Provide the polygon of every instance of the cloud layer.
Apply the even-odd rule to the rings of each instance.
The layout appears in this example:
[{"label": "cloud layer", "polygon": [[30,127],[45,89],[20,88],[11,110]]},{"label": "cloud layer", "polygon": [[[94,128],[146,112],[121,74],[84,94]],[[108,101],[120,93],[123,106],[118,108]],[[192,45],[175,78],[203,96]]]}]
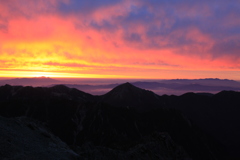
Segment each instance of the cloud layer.
[{"label": "cloud layer", "polygon": [[[141,0],[97,0],[93,1],[75,0],[42,0],[40,1],[22,0],[17,1],[13,0],[0,0],[0,75],[3,73],[21,70],[65,73],[69,75],[97,75],[104,77],[160,78],[193,78],[214,77],[240,79],[240,75],[230,73],[240,71],[240,0],[235,0],[229,1],[225,0],[213,1],[174,0],[170,1],[162,0],[151,0],[147,1]],[[198,74],[192,74],[193,70]],[[218,73],[222,71],[223,75]]]}]

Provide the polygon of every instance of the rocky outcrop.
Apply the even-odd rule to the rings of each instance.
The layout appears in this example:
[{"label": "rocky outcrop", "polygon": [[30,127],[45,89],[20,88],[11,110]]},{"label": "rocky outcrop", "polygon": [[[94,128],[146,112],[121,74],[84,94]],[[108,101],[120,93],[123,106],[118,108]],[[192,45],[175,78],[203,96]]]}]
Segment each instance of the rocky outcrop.
[{"label": "rocky outcrop", "polygon": [[0,117],[0,159],[3,160],[61,160],[76,160],[80,157],[76,153],[69,148],[67,144],[63,142],[49,131],[41,125],[41,123],[32,120],[28,118],[21,117],[15,118],[10,118]]}]

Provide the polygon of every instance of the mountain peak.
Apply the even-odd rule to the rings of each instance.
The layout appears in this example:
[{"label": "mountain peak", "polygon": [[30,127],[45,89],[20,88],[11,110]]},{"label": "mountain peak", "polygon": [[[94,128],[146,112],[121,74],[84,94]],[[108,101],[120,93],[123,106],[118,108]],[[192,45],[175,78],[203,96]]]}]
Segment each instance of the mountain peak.
[{"label": "mountain peak", "polygon": [[159,96],[154,93],[154,92],[139,88],[128,82],[126,82],[114,88],[109,92],[107,94],[103,95],[103,101],[106,102],[115,106],[124,107],[130,107],[139,108],[140,110],[150,108],[160,107],[160,101]]},{"label": "mountain peak", "polygon": [[135,86],[129,82],[125,82],[127,83],[120,84],[119,87],[121,86],[122,87],[126,87],[127,88],[132,87],[139,88]]},{"label": "mountain peak", "polygon": [[138,88],[132,84],[128,82],[121,84],[118,86],[114,88],[121,87],[128,88],[133,87]]},{"label": "mountain peak", "polygon": [[124,83],[114,88],[108,93],[106,94],[111,94],[116,96],[120,96],[121,97],[126,94],[139,94],[144,91],[146,90],[137,87],[128,82],[127,82],[125,83]]}]

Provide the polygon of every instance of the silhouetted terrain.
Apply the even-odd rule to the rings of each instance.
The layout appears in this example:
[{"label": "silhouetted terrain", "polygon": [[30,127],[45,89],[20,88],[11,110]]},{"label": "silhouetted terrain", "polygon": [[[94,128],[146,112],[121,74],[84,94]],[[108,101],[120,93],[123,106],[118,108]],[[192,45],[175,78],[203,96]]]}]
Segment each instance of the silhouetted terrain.
[{"label": "silhouetted terrain", "polygon": [[58,159],[67,160],[75,160],[80,157],[68,147],[69,146],[63,142],[49,131],[45,127],[31,119],[20,117],[22,118],[6,118],[0,116],[0,142],[1,140],[0,149],[0,160],[16,160],[14,159],[22,160],[60,160]]},{"label": "silhouetted terrain", "polygon": [[38,86],[45,85],[58,84],[63,82],[47,77],[35,77],[33,78],[20,78],[8,79],[0,80],[0,85],[10,84],[11,85],[15,85],[32,86]]},{"label": "silhouetted terrain", "polygon": [[[209,78],[205,79],[182,79],[160,80],[142,80],[130,79],[131,84],[140,88],[150,90],[159,95],[165,95],[163,94],[172,95],[181,95],[187,92],[203,93],[207,92],[208,93],[213,93],[215,94],[223,90],[240,91],[240,83],[237,81],[225,79]],[[36,77],[34,78],[22,78],[10,79],[0,80],[0,85],[10,84],[11,85],[33,86],[37,87],[38,86],[44,87],[42,86],[53,86],[62,84],[71,88],[76,88],[82,91],[95,95],[100,95],[105,94],[115,87],[125,82],[127,80],[115,79],[78,79],[74,80],[62,79],[54,79],[47,77]]]},{"label": "silhouetted terrain", "polygon": [[[0,115],[7,118],[14,117],[27,117],[42,124],[46,128],[70,146],[78,155],[80,159],[168,159],[193,159],[195,160],[236,159],[240,158],[238,151],[240,147],[239,126],[240,119],[239,114],[240,112],[239,105],[240,92],[224,91],[217,94],[202,94],[188,93],[181,96],[160,96],[150,91],[138,88],[129,83],[124,83],[116,87],[106,94],[100,96],[96,96],[71,88],[61,85],[50,87],[27,87],[6,85],[0,87]],[[20,130],[15,130],[15,134],[22,134]],[[10,123],[6,120],[0,123]]]},{"label": "silhouetted terrain", "polygon": [[[181,95],[187,92],[192,92],[201,93],[203,92],[214,93],[214,94],[223,90],[225,90],[240,91],[240,83],[236,81],[224,79],[198,79],[194,80],[184,79],[174,79],[172,80],[161,80],[149,81],[145,80],[141,81],[134,81],[132,80],[131,84],[140,88],[141,88],[153,91],[157,94],[160,95],[168,94],[169,95]],[[88,85],[90,84],[69,84],[65,83],[64,85],[65,85],[72,88],[76,88],[81,90],[92,94],[99,95],[104,94],[108,92],[114,87],[120,85],[119,83],[109,84],[93,85],[95,84]]]}]

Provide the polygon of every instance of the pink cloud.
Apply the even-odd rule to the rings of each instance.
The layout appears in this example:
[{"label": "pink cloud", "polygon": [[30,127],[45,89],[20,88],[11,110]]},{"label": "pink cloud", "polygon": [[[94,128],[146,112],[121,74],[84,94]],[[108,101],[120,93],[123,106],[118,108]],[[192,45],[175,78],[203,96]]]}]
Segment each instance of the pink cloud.
[{"label": "pink cloud", "polygon": [[[140,75],[140,70],[145,73],[149,71],[153,75],[164,69],[175,70],[238,70],[240,57],[239,53],[240,49],[240,34],[239,7],[232,2],[233,7],[228,3],[224,2],[218,3],[219,8],[215,6],[215,3],[204,1],[200,2],[180,1],[165,2],[161,1],[107,1],[99,2],[93,5],[86,1],[65,0],[61,1],[54,0],[48,1],[28,1],[30,0],[18,1],[10,0],[8,1],[1,1],[0,6],[1,13],[0,20],[0,35],[1,39],[0,46],[0,57],[5,65],[1,65],[0,68],[12,67],[26,69],[26,66],[33,69],[38,68],[46,68],[54,70],[64,67],[71,68],[73,72],[78,72],[78,69],[85,67],[84,73],[103,73],[107,74],[114,73],[131,75],[135,72]],[[11,64],[11,59],[15,59],[17,61]],[[87,9],[82,9],[83,5]],[[128,69],[130,73],[125,73]]]}]

